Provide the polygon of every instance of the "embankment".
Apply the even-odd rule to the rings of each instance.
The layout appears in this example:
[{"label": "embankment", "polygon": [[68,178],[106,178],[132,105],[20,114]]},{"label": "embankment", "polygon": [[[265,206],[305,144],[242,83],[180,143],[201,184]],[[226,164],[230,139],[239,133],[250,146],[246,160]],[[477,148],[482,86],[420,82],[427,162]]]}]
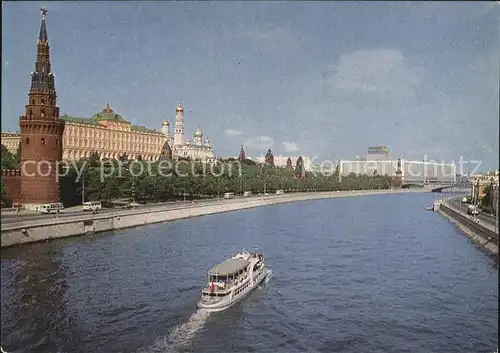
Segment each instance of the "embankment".
[{"label": "embankment", "polygon": [[134,211],[120,211],[99,215],[87,215],[53,220],[45,219],[32,222],[23,222],[2,227],[1,238],[1,248],[20,244],[81,235],[116,230],[150,224],[171,221],[193,217],[233,211],[283,203],[332,198],[395,193],[420,192],[424,190],[367,190],[365,191],[352,191],[299,194],[294,195],[288,194],[278,196],[254,197],[222,202],[214,202],[207,205],[189,205],[185,207],[143,211],[139,209]]},{"label": "embankment", "polygon": [[466,215],[461,213],[449,206],[446,202],[442,202],[437,208],[438,212],[462,230],[470,239],[488,252],[493,255],[498,256],[498,234],[484,225],[478,223]]}]

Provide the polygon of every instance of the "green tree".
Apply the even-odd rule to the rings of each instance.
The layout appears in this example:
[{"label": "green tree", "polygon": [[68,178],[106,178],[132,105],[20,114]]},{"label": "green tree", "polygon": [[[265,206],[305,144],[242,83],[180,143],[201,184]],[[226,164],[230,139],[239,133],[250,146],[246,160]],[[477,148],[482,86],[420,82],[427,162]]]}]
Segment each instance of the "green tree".
[{"label": "green tree", "polygon": [[20,165],[19,156],[16,154],[11,153],[2,143],[1,148],[1,169],[19,169]]}]

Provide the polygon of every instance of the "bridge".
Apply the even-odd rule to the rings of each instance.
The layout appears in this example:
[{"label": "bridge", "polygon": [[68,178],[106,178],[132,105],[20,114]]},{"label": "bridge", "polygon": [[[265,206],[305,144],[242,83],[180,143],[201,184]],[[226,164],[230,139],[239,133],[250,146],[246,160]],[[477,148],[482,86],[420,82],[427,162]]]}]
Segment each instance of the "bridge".
[{"label": "bridge", "polygon": [[436,192],[440,193],[445,191],[460,192],[468,192],[472,189],[472,185],[473,184],[465,182],[467,183],[460,183],[449,185],[442,185],[436,186],[438,185],[433,185],[432,192]]},{"label": "bridge", "polygon": [[470,192],[471,188],[472,188],[472,184],[468,182],[461,182],[459,183],[450,184],[424,183],[406,183],[401,186],[403,189],[422,188],[430,189],[433,192],[439,193],[448,191],[455,192]]}]

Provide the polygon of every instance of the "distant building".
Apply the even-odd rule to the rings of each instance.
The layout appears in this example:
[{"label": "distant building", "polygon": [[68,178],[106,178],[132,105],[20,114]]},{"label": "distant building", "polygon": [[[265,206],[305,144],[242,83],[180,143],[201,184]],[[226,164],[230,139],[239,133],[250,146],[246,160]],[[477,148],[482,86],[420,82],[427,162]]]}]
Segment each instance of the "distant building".
[{"label": "distant building", "polygon": [[[164,157],[167,143],[173,159],[188,158],[209,162],[214,160],[214,151],[208,139],[203,140],[203,134],[198,127],[193,136],[193,142],[184,139],[184,128],[183,107],[179,104],[176,109],[175,128],[173,136],[170,131],[170,124],[168,120],[162,122],[161,132],[141,126],[133,125],[116,112],[107,104],[103,110],[94,114],[91,118],[74,117],[66,115],[61,116],[65,123],[65,127],[62,138],[63,160],[77,160],[81,158],[87,158],[93,153],[97,152],[100,158],[117,159],[124,155],[131,159],[157,160]],[[1,143],[6,146],[9,151],[16,154],[22,135],[18,133],[1,133]]]},{"label": "distant building", "polygon": [[19,132],[14,132],[16,133],[10,132],[2,132],[1,135],[1,144],[6,147],[8,151],[14,154],[16,154],[18,151],[21,141],[21,133]]},{"label": "distant building", "polygon": [[296,162],[295,171],[295,177],[300,178],[304,178],[306,175],[306,173],[304,165],[302,156],[299,156]]},{"label": "distant building", "polygon": [[214,152],[209,140],[206,137],[203,142],[203,134],[198,126],[197,129],[193,135],[194,137],[193,141],[185,140],[184,135],[184,110],[181,104],[177,105],[173,137],[170,134],[168,121],[164,121],[162,125],[162,132],[172,148],[174,158],[190,158],[194,160],[199,160],[203,162],[211,163],[215,160],[214,156]]},{"label": "distant building", "polygon": [[[297,160],[300,156],[284,156],[280,155],[278,156],[273,156],[274,162],[274,166],[282,168],[290,168],[290,170],[295,170]],[[307,157],[302,156],[303,164],[305,171],[309,171],[313,170],[314,166],[311,159]],[[265,156],[261,156],[254,158],[254,161],[258,163],[265,163]]]},{"label": "distant building", "polygon": [[244,145],[241,145],[240,154],[239,152],[238,160],[241,162],[243,162],[246,158],[245,152],[243,146]]},{"label": "distant building", "polygon": [[271,149],[269,149],[266,154],[265,157],[264,163],[269,166],[274,166],[274,155],[272,153]]},{"label": "distant building", "polygon": [[456,166],[452,164],[441,163],[429,161],[410,161],[402,159],[398,160],[370,160],[364,161],[358,160],[354,161],[344,160],[339,161],[339,175],[346,176],[352,173],[359,175],[386,175],[392,177],[400,177],[403,183],[425,184],[432,183],[438,184],[455,183],[456,179]]},{"label": "distant building", "polygon": [[369,147],[367,153],[367,160],[376,161],[380,160],[385,161],[389,160],[389,151],[388,147],[382,145],[378,145],[378,146]]}]

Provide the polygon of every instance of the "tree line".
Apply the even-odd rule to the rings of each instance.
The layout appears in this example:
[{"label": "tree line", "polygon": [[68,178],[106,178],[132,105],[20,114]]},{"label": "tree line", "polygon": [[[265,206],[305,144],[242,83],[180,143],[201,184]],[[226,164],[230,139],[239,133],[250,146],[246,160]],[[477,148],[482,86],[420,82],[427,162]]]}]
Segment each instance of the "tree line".
[{"label": "tree line", "polygon": [[[298,172],[290,168],[283,168],[265,164],[258,164],[249,159],[239,161],[232,158],[219,160],[209,168],[198,161],[185,160],[169,161],[166,168],[163,162],[133,161],[123,158],[101,162],[97,154],[92,154],[89,158],[76,161],[60,173],[61,200],[66,207],[81,204],[82,200],[89,201],[110,201],[117,200],[143,202],[161,202],[170,200],[195,199],[221,197],[226,193],[242,194],[247,191],[253,194],[274,193],[278,190],[284,190],[285,193],[298,192],[377,189],[386,189],[400,186],[397,179],[381,175],[358,175],[352,174],[339,179],[337,170],[326,173]],[[2,169],[19,169],[19,158],[2,147]],[[140,169],[149,171],[140,173]],[[2,195],[6,196],[3,188]]]},{"label": "tree line", "polygon": [[[250,160],[240,162],[233,159],[218,160],[211,168],[199,162],[187,160],[172,161],[166,169],[158,162],[118,160],[109,161],[105,165],[80,159],[61,181],[61,190],[64,203],[74,205],[87,201],[109,201],[118,199],[139,202],[160,202],[172,200],[186,200],[221,197],[226,193],[242,194],[249,191],[255,194],[274,193],[279,189],[287,193],[297,192],[376,189],[386,189],[398,186],[397,180],[386,176],[377,175],[369,176],[352,174],[339,180],[337,172],[330,175],[307,173],[305,177],[298,178],[295,171],[290,169],[258,164]],[[78,170],[83,170],[78,181]],[[149,170],[149,173],[139,173],[141,170]],[[121,173],[115,172],[121,169]]]}]

